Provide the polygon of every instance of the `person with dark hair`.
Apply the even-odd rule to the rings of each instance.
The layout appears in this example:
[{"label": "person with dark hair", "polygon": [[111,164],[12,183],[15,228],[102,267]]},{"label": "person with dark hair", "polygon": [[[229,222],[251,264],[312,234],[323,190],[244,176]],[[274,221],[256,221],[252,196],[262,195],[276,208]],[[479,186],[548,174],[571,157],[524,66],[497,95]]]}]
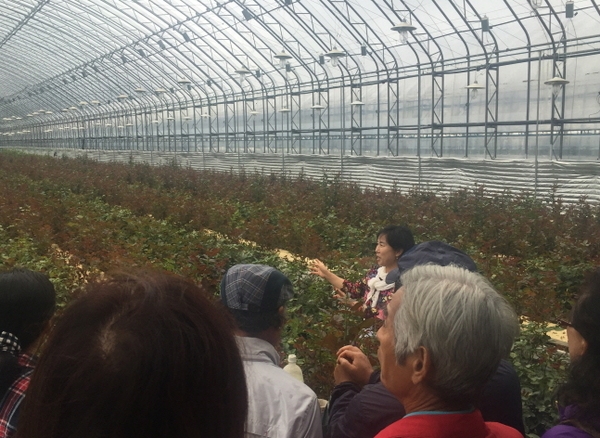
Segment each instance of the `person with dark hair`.
[{"label": "person with dark hair", "polygon": [[247,409],[247,395],[242,361],[234,337],[231,319],[215,306],[207,292],[185,279],[173,275],[147,272],[135,274],[120,274],[101,282],[89,285],[85,293],[66,308],[53,330],[32,379],[19,424],[19,438],[74,438],[83,437],[154,438],[172,437],[243,438]]},{"label": "person with dark hair", "polygon": [[[379,431],[405,416],[405,408],[400,402],[381,382],[379,371],[374,371],[368,358],[360,349],[354,346],[344,346],[338,352],[338,359],[334,374],[335,384],[328,406],[325,434],[328,438],[373,438]],[[485,421],[494,421],[513,427],[524,435],[520,381],[516,372],[511,363],[503,358],[493,376],[486,384],[481,395],[476,403]],[[429,241],[417,245],[398,261],[398,268],[388,275],[387,281],[395,284],[395,288],[399,289],[402,285],[400,274],[419,265],[458,266],[473,272],[477,271],[477,267],[473,259],[459,249],[440,241]]]},{"label": "person with dark hair", "polygon": [[34,354],[51,317],[54,313],[56,297],[54,286],[44,274],[24,269],[14,269],[0,274],[0,398],[0,438],[14,436],[20,411],[37,359]]},{"label": "person with dark hair", "polygon": [[364,302],[363,307],[366,318],[376,317],[383,320],[383,310],[394,292],[394,284],[386,281],[387,274],[396,269],[399,259],[416,245],[411,230],[403,226],[390,225],[379,231],[375,251],[377,265],[368,271],[364,279],[360,282],[351,282],[341,278],[329,270],[324,263],[319,260],[313,260],[311,268],[311,273],[327,280],[335,288],[335,296],[351,305],[361,298]]},{"label": "person with dark hair", "polygon": [[246,437],[298,438],[321,438],[322,432],[320,409],[316,395],[310,388],[281,369],[279,365],[280,357],[276,350],[281,341],[281,334],[285,321],[285,304],[293,295],[291,282],[283,273],[269,266],[252,264],[240,264],[232,267],[227,271],[221,283],[221,300],[237,322],[238,343],[244,363],[249,397],[249,409],[246,425]]},{"label": "person with dark hair", "polygon": [[558,391],[558,399],[560,423],[546,432],[541,438],[595,438],[600,437],[600,267],[590,274],[583,286],[579,297],[573,308],[570,322],[561,322],[566,327],[571,365],[567,381]]}]

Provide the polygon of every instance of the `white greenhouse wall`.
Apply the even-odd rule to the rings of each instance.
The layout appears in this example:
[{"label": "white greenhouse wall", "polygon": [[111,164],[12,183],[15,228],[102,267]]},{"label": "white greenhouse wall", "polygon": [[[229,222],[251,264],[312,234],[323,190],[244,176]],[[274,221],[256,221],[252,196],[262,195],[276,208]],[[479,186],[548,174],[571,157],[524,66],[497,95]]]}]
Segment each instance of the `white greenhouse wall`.
[{"label": "white greenhouse wall", "polygon": [[320,179],[326,174],[330,177],[341,176],[344,180],[358,183],[364,187],[376,187],[391,188],[395,186],[405,192],[418,187],[442,193],[447,193],[456,189],[483,186],[490,192],[510,191],[516,193],[527,191],[535,194],[542,199],[547,199],[554,188],[555,194],[567,202],[577,202],[583,197],[594,203],[600,202],[600,162],[533,160],[509,160],[505,159],[487,160],[456,158],[378,157],[356,156],[344,156],[342,164],[339,157],[328,155],[288,155],[204,153],[179,153],[135,151],[85,151],[74,149],[20,148],[21,152],[57,156],[80,157],[84,156],[104,162],[114,161],[125,162],[144,162],[156,165],[176,162],[180,165],[200,169],[209,169],[226,172],[243,170],[250,173],[285,173],[292,176],[302,173],[309,178]]}]

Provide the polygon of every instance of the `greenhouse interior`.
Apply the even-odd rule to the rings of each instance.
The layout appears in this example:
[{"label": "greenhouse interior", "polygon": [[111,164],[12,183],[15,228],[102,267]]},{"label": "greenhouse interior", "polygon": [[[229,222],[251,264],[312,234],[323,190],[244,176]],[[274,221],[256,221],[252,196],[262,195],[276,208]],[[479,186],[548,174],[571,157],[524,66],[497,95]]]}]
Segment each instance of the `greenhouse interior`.
[{"label": "greenhouse interior", "polygon": [[422,187],[444,191],[479,184],[497,191],[508,189],[544,193],[554,187],[565,200],[600,199],[600,3],[596,0],[301,0],[0,0],[0,148],[52,155],[84,156],[103,161],[177,162],[192,168],[310,175],[333,175],[368,186]]},{"label": "greenhouse interior", "polygon": [[[410,436],[378,434],[386,425],[371,420],[370,414],[412,416],[472,415],[503,424],[515,433],[476,435],[469,430],[452,437],[600,438],[600,0],[0,0],[0,438],[115,437],[199,437],[358,438]],[[271,366],[266,382],[288,363],[304,381],[268,397],[252,397],[241,372],[245,337],[262,341]],[[11,307],[25,291],[2,279],[13,274],[40,278],[50,298],[34,312],[45,320],[20,324],[28,338],[33,326],[41,332],[24,348],[4,323],[29,312]],[[315,428],[315,433],[275,433],[269,422],[250,421],[245,408],[264,402],[281,420],[300,417]],[[16,431],[16,413],[24,397],[23,385],[13,411],[5,408],[22,355],[39,356]],[[238,434],[199,432],[187,427],[204,414],[208,427],[233,423],[224,395],[237,397]],[[478,385],[434,386],[444,367],[449,375],[465,374]],[[404,403],[399,383],[434,400],[435,404]],[[204,331],[211,348],[201,351],[191,334],[208,321],[217,325]],[[309,394],[312,404],[282,413],[280,408],[300,394]],[[262,326],[246,328],[243,317],[257,308]],[[581,435],[550,434],[555,425],[580,429]],[[478,414],[479,402],[490,402],[497,417]],[[430,345],[423,341],[439,321],[446,323]],[[343,371],[354,364],[363,369],[358,380]],[[379,407],[369,405],[353,394],[372,394]],[[428,347],[450,350],[435,359]],[[259,431],[241,430],[251,424],[268,425]],[[372,434],[360,433],[364,425],[377,426]],[[257,273],[250,281],[235,270]],[[97,414],[96,428],[83,424]],[[470,365],[489,360],[473,373]],[[228,414],[216,422],[217,410]]]}]

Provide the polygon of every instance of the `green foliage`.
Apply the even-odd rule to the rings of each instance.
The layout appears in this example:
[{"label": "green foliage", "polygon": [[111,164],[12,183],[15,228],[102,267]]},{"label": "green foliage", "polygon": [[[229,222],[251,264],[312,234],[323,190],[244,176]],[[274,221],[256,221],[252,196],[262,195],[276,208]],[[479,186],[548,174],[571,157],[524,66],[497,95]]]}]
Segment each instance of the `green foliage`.
[{"label": "green foliage", "polygon": [[[216,295],[220,278],[228,267],[236,263],[265,263],[279,268],[292,279],[297,293],[288,309],[289,320],[282,349],[298,353],[308,383],[324,398],[332,387],[332,373],[336,349],[350,342],[359,343],[373,358],[376,348],[373,328],[366,327],[360,313],[333,300],[331,286],[309,274],[305,262],[281,260],[274,250],[281,247],[303,257],[319,257],[344,279],[359,280],[371,263],[376,232],[387,224],[405,224],[412,229],[418,241],[441,239],[470,253],[482,271],[519,311],[534,321],[551,320],[566,313],[584,273],[600,262],[600,208],[585,201],[565,206],[553,190],[544,200],[526,194],[490,193],[480,186],[442,196],[426,190],[399,190],[363,189],[333,174],[314,181],[302,175],[295,179],[265,174],[201,172],[179,166],[175,161],[161,167],[133,163],[101,163],[86,158],[74,159],[25,155],[3,151],[0,155],[0,258],[3,268],[19,265],[48,272],[57,287],[62,305],[68,302],[74,289],[110,270],[150,267],[171,271],[194,279]],[[526,327],[514,348],[513,360],[522,380],[528,432],[538,434],[555,420],[552,393],[564,374],[564,359],[546,346],[547,338],[532,324]],[[255,246],[240,239],[256,242]]]},{"label": "green foliage", "polygon": [[515,341],[511,355],[511,360],[517,371],[521,384],[525,427],[529,437],[536,437],[542,434],[548,429],[557,423],[558,414],[554,396],[559,385],[565,381],[566,373],[569,363],[568,355],[561,351],[555,346],[549,343],[550,339],[546,333],[548,329],[547,325],[533,322],[522,324],[519,338]]}]

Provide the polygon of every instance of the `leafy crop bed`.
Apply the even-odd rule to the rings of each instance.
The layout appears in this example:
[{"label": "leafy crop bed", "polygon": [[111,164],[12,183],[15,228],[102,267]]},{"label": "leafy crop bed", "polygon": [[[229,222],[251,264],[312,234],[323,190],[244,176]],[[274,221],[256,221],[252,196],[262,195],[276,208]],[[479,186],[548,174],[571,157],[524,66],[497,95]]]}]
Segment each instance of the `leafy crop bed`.
[{"label": "leafy crop bed", "polygon": [[[344,278],[359,280],[373,261],[373,249],[377,230],[388,224],[405,224],[413,230],[418,241],[441,239],[469,252],[483,272],[520,312],[534,321],[547,321],[566,313],[584,273],[600,263],[600,226],[597,207],[583,200],[577,204],[565,205],[551,193],[541,200],[526,194],[489,194],[482,186],[440,197],[432,192],[364,189],[329,175],[316,182],[302,177],[292,180],[270,175],[200,172],[175,166],[154,168],[146,165],[109,163],[24,155],[4,151],[0,155],[0,252],[3,267],[23,266],[48,272],[59,291],[61,306],[67,303],[81,284],[113,270],[152,266],[190,277],[216,293],[221,276],[234,263],[265,263],[278,267],[293,280],[297,295],[287,310],[289,319],[283,350],[298,352],[309,384],[324,398],[331,388],[334,352],[341,345],[355,340],[374,356],[377,347],[372,337],[358,334],[364,325],[359,314],[334,302],[329,285],[309,275],[303,257],[319,257]],[[522,379],[527,427],[532,434],[538,434],[555,419],[551,393],[564,374],[565,360],[546,344],[547,338],[538,324],[528,325],[515,345],[512,358]],[[295,261],[281,260],[273,249],[282,247],[301,257]],[[258,246],[242,243],[241,239],[256,242]]]}]

